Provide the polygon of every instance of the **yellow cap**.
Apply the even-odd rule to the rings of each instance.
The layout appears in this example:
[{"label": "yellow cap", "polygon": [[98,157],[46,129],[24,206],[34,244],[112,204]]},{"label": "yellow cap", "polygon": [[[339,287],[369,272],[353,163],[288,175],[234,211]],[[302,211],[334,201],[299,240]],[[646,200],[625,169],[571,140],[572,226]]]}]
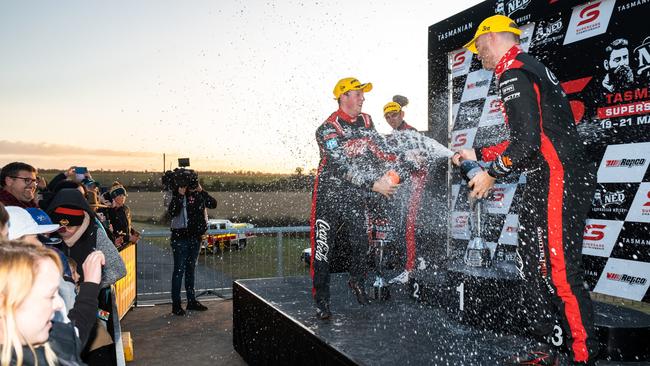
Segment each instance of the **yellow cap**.
[{"label": "yellow cap", "polygon": [[383,108],[384,115],[391,112],[397,111],[398,112],[402,110],[401,105],[395,102],[388,102]]},{"label": "yellow cap", "polygon": [[480,23],[474,36],[464,47],[474,53],[478,53],[475,43],[479,36],[487,33],[498,32],[509,32],[518,36],[521,35],[521,31],[513,20],[506,16],[498,14],[487,18]]},{"label": "yellow cap", "polygon": [[372,83],[361,84],[356,78],[350,77],[349,78],[345,78],[338,81],[333,91],[335,99],[339,99],[340,96],[348,91],[353,90],[361,90],[364,92],[368,92],[372,90]]}]

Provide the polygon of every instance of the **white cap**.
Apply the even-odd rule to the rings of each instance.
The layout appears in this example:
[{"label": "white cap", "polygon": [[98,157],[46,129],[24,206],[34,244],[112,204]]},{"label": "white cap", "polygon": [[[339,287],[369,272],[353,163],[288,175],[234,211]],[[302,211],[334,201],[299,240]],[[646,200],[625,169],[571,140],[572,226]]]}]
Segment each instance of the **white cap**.
[{"label": "white cap", "polygon": [[13,206],[5,206],[6,209],[9,214],[8,231],[8,239],[13,240],[21,237],[25,235],[33,235],[49,233],[53,232],[59,229],[60,225],[56,224],[40,225],[34,220],[30,213],[21,207]]}]

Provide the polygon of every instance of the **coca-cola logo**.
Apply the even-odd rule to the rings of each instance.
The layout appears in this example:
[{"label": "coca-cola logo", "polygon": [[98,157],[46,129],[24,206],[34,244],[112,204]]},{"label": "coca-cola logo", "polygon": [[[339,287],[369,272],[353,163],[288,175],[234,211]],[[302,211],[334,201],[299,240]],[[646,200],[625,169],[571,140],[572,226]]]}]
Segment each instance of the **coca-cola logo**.
[{"label": "coca-cola logo", "polygon": [[317,219],[315,224],[316,234],[315,232],[316,239],[315,260],[328,262],[328,255],[329,251],[328,238],[330,226],[327,222],[321,219]]}]

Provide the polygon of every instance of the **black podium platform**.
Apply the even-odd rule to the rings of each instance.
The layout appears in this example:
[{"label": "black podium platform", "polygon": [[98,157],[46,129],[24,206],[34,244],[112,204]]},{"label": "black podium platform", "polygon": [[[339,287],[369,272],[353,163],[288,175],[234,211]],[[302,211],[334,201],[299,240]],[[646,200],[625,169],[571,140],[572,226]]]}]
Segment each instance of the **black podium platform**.
[{"label": "black podium platform", "polygon": [[[407,286],[401,286],[402,291],[393,288],[391,301],[384,303],[377,303],[364,307],[357,304],[347,287],[345,274],[332,275],[332,319],[325,321],[316,320],[311,293],[311,280],[307,277],[297,277],[245,280],[235,281],[233,285],[233,344],[238,353],[251,365],[299,365],[303,364],[322,365],[498,365],[519,350],[532,346],[534,342],[522,336],[482,329],[461,322],[451,316],[443,309],[413,300]],[[599,365],[616,365],[620,364],[599,362]]]},{"label": "black podium platform", "polygon": [[[412,293],[416,299],[444,310],[448,316],[464,324],[509,333],[515,333],[524,326],[524,315],[520,314],[519,295],[525,283],[519,278],[514,267],[502,262],[491,268],[469,267],[460,262],[447,264],[449,269],[438,272],[430,271],[415,273],[410,284]],[[594,321],[601,346],[600,357],[608,360],[634,362],[650,359],[650,315],[627,308],[594,301]]]}]

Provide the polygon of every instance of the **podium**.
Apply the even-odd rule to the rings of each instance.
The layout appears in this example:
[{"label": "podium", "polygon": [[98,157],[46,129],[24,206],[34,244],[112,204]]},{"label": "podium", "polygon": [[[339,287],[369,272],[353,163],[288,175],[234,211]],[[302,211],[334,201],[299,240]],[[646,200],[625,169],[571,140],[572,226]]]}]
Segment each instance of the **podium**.
[{"label": "podium", "polygon": [[[496,262],[494,267],[469,267],[460,260],[449,264],[448,269],[434,274],[416,273],[410,284],[411,296],[418,300],[443,309],[453,318],[460,322],[477,328],[522,335],[523,317],[519,312],[521,308],[518,295],[525,284],[517,275],[515,267],[504,262]],[[628,308],[594,301],[594,321],[599,340],[601,344],[600,359],[629,362],[650,360],[650,315]]]}]

